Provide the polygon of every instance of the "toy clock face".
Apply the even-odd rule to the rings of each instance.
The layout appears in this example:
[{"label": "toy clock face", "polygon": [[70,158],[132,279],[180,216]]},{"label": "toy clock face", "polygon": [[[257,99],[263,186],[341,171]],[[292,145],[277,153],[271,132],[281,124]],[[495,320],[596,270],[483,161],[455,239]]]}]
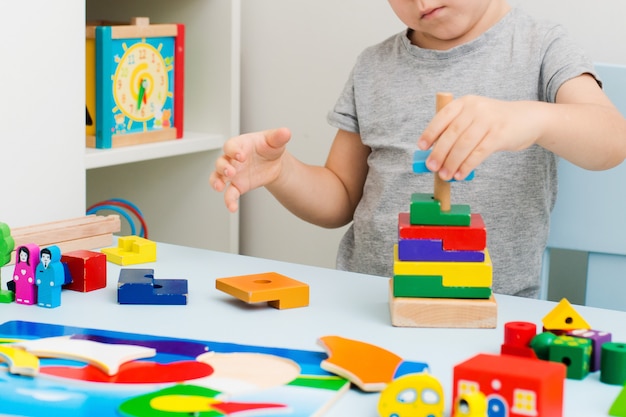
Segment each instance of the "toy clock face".
[{"label": "toy clock face", "polygon": [[162,127],[161,123],[165,115],[171,114],[173,110],[173,71],[174,39],[169,37],[114,40],[113,49],[115,64],[112,76],[113,99],[115,107],[111,110],[117,126],[122,126],[117,133],[129,133],[133,131],[144,131]]},{"label": "toy clock face", "polygon": [[113,81],[113,93],[115,102],[120,111],[127,117],[136,121],[146,121],[154,118],[156,112],[162,110],[168,96],[169,90],[168,68],[162,55],[155,47],[147,43],[136,43],[127,49],[118,64]]}]

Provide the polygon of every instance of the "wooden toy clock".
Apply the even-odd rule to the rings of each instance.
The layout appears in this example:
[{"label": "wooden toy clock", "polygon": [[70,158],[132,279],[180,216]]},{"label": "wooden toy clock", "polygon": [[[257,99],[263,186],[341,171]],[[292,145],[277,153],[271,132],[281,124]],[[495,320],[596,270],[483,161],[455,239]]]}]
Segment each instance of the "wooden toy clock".
[{"label": "wooden toy clock", "polygon": [[119,147],[181,138],[183,130],[184,42],[184,24],[165,24],[149,25],[149,18],[134,18],[130,25],[110,25],[88,26],[86,48],[87,70],[86,130],[88,147],[104,148]]}]

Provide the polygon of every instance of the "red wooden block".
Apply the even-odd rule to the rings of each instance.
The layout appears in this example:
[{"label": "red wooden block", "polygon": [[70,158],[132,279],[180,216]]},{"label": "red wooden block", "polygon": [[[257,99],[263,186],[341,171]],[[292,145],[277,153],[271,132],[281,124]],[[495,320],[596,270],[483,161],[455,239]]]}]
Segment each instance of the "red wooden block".
[{"label": "red wooden block", "polygon": [[514,322],[508,322],[505,324],[504,335],[504,342],[501,346],[500,354],[505,354],[525,357],[537,359],[537,356],[530,344],[532,340],[536,335],[537,328],[536,324],[530,322],[516,321]]},{"label": "red wooden block", "polygon": [[525,347],[530,347],[530,343],[537,333],[536,327],[535,323],[515,321],[517,322],[508,322],[505,324],[504,335],[504,344]]},{"label": "red wooden block", "polygon": [[441,239],[443,242],[443,250],[469,250],[480,251],[485,249],[487,236],[485,225],[481,215],[477,213],[471,214],[470,226],[443,226],[421,225],[410,225],[410,213],[399,213],[398,222],[398,234],[400,239]]},{"label": "red wooden block", "polygon": [[484,393],[490,416],[492,411],[512,417],[542,416],[559,417],[563,416],[563,406],[564,384],[566,373],[566,368],[564,364],[520,357],[520,356],[479,354],[454,367],[454,377],[452,403],[453,408],[458,396],[465,393],[478,391]]},{"label": "red wooden block", "polygon": [[88,292],[106,287],[106,277],[107,273],[106,264],[106,255],[103,253],[84,250],[78,250],[63,254],[61,258],[61,262],[66,264],[70,272],[73,281],[62,288],[82,292]]}]

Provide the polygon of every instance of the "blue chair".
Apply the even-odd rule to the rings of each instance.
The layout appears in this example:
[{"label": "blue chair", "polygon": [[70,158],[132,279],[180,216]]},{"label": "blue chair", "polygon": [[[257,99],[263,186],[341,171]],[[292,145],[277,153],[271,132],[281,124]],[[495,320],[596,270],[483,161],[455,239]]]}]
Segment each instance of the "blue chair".
[{"label": "blue chair", "polygon": [[[551,249],[564,249],[587,252],[587,281],[585,295],[585,305],[626,311],[626,162],[608,171],[586,171],[562,159],[559,163],[559,192],[556,204],[551,217],[551,225],[547,248],[544,254],[541,298],[547,298],[548,279]],[[596,68],[602,81],[605,92],[622,113],[626,116],[626,66],[606,64],[596,64]]]}]

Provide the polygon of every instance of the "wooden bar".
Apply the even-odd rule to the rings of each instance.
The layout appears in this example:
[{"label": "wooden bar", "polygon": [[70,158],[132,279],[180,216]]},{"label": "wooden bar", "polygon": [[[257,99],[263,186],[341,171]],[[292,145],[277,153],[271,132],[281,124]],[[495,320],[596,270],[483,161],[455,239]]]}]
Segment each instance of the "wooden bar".
[{"label": "wooden bar", "polygon": [[[76,250],[87,250],[111,246],[113,242],[113,234],[121,230],[121,223],[118,215],[98,216],[94,214],[82,217],[11,229],[11,235],[15,242],[15,248],[28,243],[34,243],[41,247],[57,245],[62,253]],[[11,255],[10,265],[15,263],[15,249]]]},{"label": "wooden bar", "polygon": [[[442,180],[436,171],[434,174],[434,198],[440,203],[441,211],[450,211],[451,207],[451,199],[450,182]],[[452,94],[448,93],[437,93],[436,100],[436,111],[439,112],[442,108],[453,100]]]}]

